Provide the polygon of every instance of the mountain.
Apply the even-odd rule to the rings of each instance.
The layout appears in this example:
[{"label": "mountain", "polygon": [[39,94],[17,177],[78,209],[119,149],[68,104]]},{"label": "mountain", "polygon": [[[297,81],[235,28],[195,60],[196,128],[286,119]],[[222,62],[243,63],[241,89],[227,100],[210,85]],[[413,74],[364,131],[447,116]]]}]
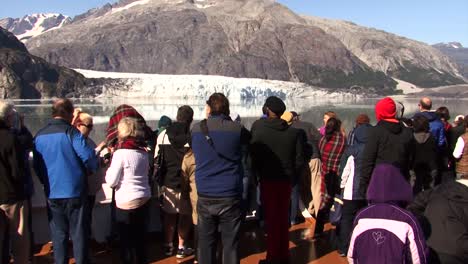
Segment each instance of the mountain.
[{"label": "mountain", "polygon": [[461,73],[468,81],[468,48],[463,47],[459,42],[451,42],[447,43],[441,43],[435,44],[432,46],[439,50],[444,54],[451,58],[452,60],[458,64]]},{"label": "mountain", "polygon": [[51,64],[40,58],[29,54],[24,44],[17,39],[13,34],[0,27],[0,99],[29,99],[59,97],[77,97],[81,96],[92,95],[100,92],[96,87],[99,80],[86,79],[84,76],[72,70]]},{"label": "mountain", "polygon": [[271,0],[239,0],[197,1],[141,0],[120,2],[115,6],[92,10],[65,27],[49,32],[28,41],[27,46],[32,53],[42,57],[50,62],[69,67],[106,71],[171,74],[201,74],[304,82],[313,86],[340,88],[356,85],[371,88],[384,92],[391,92],[397,83],[381,72],[374,71],[346,49],[342,43],[332,36],[324,33],[320,28],[307,25],[303,19],[285,7]]},{"label": "mountain", "polygon": [[351,22],[314,17],[304,16],[308,24],[321,28],[327,33],[333,35],[343,43],[349,50],[370,67],[374,70],[383,72],[395,78],[409,82],[421,87],[432,87],[465,83],[458,69],[456,64],[438,50],[424,43],[409,39],[377,29],[359,26]]},{"label": "mountain", "polygon": [[23,18],[8,18],[0,19],[0,26],[7,30],[11,32],[20,40],[24,42],[33,37],[35,37],[45,32],[59,28],[71,22],[71,18],[68,17],[61,14],[44,14],[36,14],[24,16]]},{"label": "mountain", "polygon": [[44,58],[50,62],[68,67],[104,71],[170,74],[198,74],[267,79],[300,82],[319,87],[357,89],[365,88],[366,92],[393,93],[396,85],[393,77],[424,87],[464,83],[455,64],[437,50],[427,45],[378,30],[361,27],[350,23],[300,16],[273,0],[123,0],[118,3],[91,10],[74,18],[70,24],[30,39],[26,44],[31,53]]}]

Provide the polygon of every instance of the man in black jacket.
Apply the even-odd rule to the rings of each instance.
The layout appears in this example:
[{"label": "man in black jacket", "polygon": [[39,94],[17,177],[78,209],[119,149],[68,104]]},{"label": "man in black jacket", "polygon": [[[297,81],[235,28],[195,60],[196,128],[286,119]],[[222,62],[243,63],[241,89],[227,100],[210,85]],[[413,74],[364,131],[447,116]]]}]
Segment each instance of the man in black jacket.
[{"label": "man in black jacket", "polygon": [[365,146],[362,156],[362,179],[359,185],[359,192],[362,197],[366,197],[367,190],[373,170],[377,164],[384,163],[389,163],[399,168],[404,176],[409,180],[409,163],[411,151],[410,147],[413,136],[411,129],[407,128],[400,122],[396,118],[396,106],[394,101],[389,96],[377,102],[375,109],[376,118],[378,122],[376,126],[369,128],[368,135],[368,140]]},{"label": "man in black jacket", "polygon": [[440,185],[434,189],[424,192],[417,196],[415,200],[408,208],[411,211],[416,214],[421,221],[421,224],[427,237],[427,243],[431,250],[431,254],[430,263],[439,264],[437,263],[464,264],[468,263],[468,175],[463,175],[460,179]]},{"label": "man in black jacket", "polygon": [[13,115],[13,105],[5,102],[0,102],[0,198],[0,256],[1,263],[9,263],[9,250],[5,250],[9,242],[4,239],[8,231],[11,241],[12,251],[15,263],[28,263],[30,247],[30,238],[29,227],[27,223],[29,212],[25,195],[25,190],[24,159],[18,138],[10,131]]},{"label": "man in black jacket", "polygon": [[299,138],[299,130],[289,127],[287,123],[280,118],[286,108],[285,104],[280,98],[272,96],[267,99],[265,104],[267,112],[267,118],[258,120],[252,125],[251,134],[252,132],[251,147],[252,167],[260,179],[261,199],[264,210],[267,232],[268,236],[267,241],[267,263],[288,263],[289,253],[288,247],[289,243],[288,232],[288,215],[291,193],[291,182],[300,172],[304,164],[303,147],[303,143]]}]

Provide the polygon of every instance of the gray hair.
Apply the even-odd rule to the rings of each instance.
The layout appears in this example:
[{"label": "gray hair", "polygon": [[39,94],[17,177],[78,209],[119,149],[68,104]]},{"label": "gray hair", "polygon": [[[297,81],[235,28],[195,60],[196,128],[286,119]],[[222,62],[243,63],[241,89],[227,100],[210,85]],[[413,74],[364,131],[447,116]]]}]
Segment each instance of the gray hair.
[{"label": "gray hair", "polygon": [[14,105],[11,103],[4,101],[0,101],[0,120],[5,121],[6,121],[9,115],[14,108]]}]

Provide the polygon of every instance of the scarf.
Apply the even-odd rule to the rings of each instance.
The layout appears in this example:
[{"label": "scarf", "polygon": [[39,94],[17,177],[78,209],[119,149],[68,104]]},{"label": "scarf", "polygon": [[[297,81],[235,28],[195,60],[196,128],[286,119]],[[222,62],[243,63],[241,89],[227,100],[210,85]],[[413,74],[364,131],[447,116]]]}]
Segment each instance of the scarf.
[{"label": "scarf", "polygon": [[141,150],[146,152],[147,151],[145,142],[141,139],[133,137],[127,137],[122,141],[118,141],[115,147],[117,149],[115,150],[122,149],[130,149]]}]

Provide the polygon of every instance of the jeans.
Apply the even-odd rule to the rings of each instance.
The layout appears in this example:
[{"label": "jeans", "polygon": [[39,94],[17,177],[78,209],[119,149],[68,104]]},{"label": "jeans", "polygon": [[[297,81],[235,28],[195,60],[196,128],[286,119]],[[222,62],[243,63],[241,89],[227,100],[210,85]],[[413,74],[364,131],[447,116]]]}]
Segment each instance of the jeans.
[{"label": "jeans", "polygon": [[292,188],[291,195],[291,199],[289,215],[289,221],[291,225],[297,224],[296,223],[296,221],[299,209],[299,184],[296,183]]},{"label": "jeans", "polygon": [[239,235],[241,220],[241,197],[226,197],[222,198],[212,197],[205,197],[199,196],[197,204],[198,218],[198,259],[199,263],[208,264],[212,264],[217,263],[215,256],[217,245],[217,234],[219,229],[221,234],[221,238],[223,246],[223,251],[222,264],[239,264],[240,260],[238,251]]},{"label": "jeans", "polygon": [[342,253],[347,254],[348,249],[350,241],[351,234],[353,229],[353,222],[356,215],[359,210],[367,206],[367,200],[343,200],[342,217],[339,226],[340,231],[338,235],[338,250]]},{"label": "jeans", "polygon": [[116,220],[120,241],[120,245],[121,263],[133,263],[142,264],[147,263],[145,244],[146,221],[149,203],[147,201],[144,205],[135,209],[127,210],[116,208]]},{"label": "jeans", "polygon": [[76,264],[89,263],[88,248],[88,239],[87,225],[85,217],[86,203],[86,198],[67,198],[65,199],[48,199],[49,222],[54,250],[55,264],[68,264],[69,259],[68,252],[68,245],[69,237],[71,236],[73,243],[73,252]]}]

